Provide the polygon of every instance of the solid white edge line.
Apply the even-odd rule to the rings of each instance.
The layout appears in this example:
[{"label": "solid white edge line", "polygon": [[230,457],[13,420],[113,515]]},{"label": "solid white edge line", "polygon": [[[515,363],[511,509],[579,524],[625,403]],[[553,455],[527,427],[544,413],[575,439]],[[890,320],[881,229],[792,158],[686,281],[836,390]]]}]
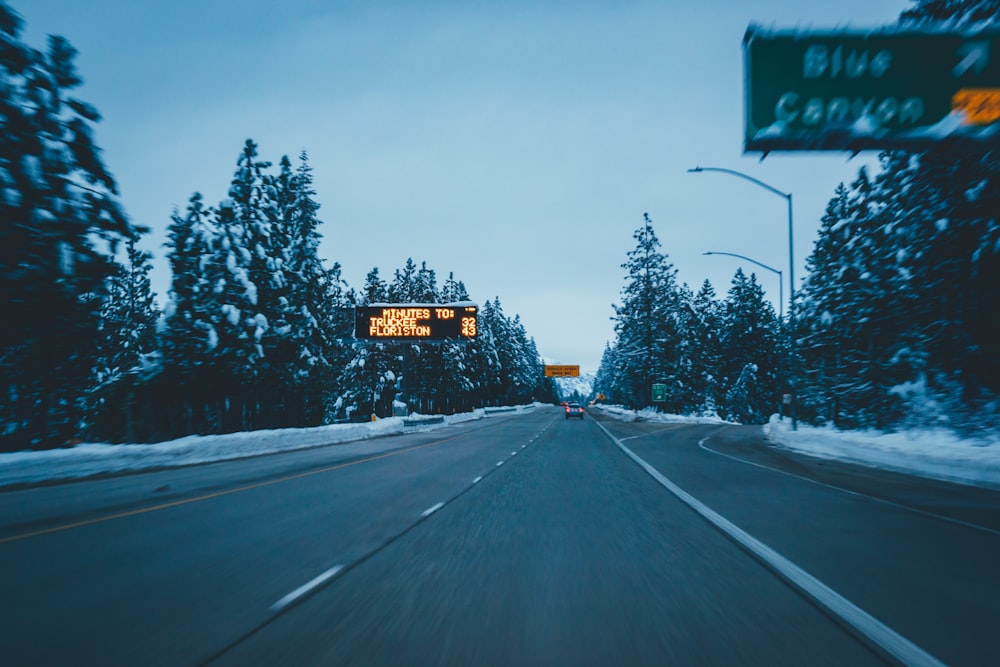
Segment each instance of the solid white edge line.
[{"label": "solid white edge line", "polygon": [[782,555],[742,530],[683,490],[623,444],[602,425],[597,424],[619,448],[665,488],[741,545],[766,563],[788,581],[902,663],[913,666],[944,667],[945,664],[852,603]]},{"label": "solid white edge line", "polygon": [[423,512],[421,516],[426,517],[440,509],[444,506],[444,502],[439,502],[434,505]]},{"label": "solid white edge line", "polygon": [[308,582],[297,588],[283,597],[271,606],[271,611],[279,611],[307,593],[317,587],[337,574],[344,566],[338,565],[324,572]]},{"label": "solid white edge line", "polygon": [[872,501],[957,525],[1000,536],[1000,530],[995,529],[913,507],[830,484],[744,459],[712,449],[705,444],[714,433],[700,440],[697,446],[706,452],[738,462],[749,465],[811,483],[819,486],[857,497],[864,498]]}]

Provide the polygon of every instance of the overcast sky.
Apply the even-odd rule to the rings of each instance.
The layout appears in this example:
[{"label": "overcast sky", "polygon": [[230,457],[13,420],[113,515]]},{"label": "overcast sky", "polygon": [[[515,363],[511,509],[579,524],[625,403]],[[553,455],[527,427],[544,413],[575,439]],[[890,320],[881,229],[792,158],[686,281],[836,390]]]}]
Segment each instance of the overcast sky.
[{"label": "overcast sky", "polygon": [[[618,303],[633,234],[646,211],[680,279],[696,291],[707,278],[723,297],[741,261],[704,251],[739,253],[784,272],[787,301],[789,253],[786,201],[741,179],[718,173],[687,174],[696,165],[737,169],[794,196],[796,282],[800,282],[825,207],[838,183],[852,180],[874,154],[804,153],[743,154],[743,72],[741,41],[749,22],[772,28],[821,29],[891,25],[910,3],[904,0],[666,2],[504,1],[171,0],[10,0],[26,21],[25,41],[43,49],[46,34],[63,34],[80,52],[77,63],[85,84],[76,94],[101,110],[96,136],[133,222],[152,228],[143,245],[154,255],[154,287],[163,305],[170,281],[163,243],[171,213],[198,190],[211,205],[224,198],[243,142],[254,138],[264,159],[309,152],[323,225],[322,257],[342,265],[347,283],[359,289],[372,266],[388,278],[408,260],[426,261],[442,281],[453,271],[478,303],[499,297],[507,315],[519,314],[546,361],[597,370],[606,341],[613,340],[612,303]],[[743,262],[746,272],[753,271],[777,305],[778,275]]]}]

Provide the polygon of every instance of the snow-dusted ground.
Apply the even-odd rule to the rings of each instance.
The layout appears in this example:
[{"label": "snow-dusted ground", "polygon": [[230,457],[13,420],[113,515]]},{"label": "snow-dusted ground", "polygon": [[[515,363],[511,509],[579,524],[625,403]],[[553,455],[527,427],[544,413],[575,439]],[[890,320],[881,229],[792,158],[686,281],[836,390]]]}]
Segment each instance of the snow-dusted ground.
[{"label": "snow-dusted ground", "polygon": [[[442,423],[408,425],[406,421],[419,422],[423,416],[414,414],[407,418],[393,417],[367,423],[338,424],[311,428],[266,430],[206,436],[190,436],[155,444],[82,444],[65,449],[0,454],[0,487],[18,484],[57,480],[77,479],[101,474],[164,468],[241,458],[374,438],[406,432],[413,432],[445,427],[461,422],[484,418],[498,409],[480,410],[469,413],[445,417]],[[527,409],[523,407],[502,410]]]},{"label": "snow-dusted ground", "polygon": [[[790,419],[780,421],[775,414],[763,428],[766,435],[776,445],[815,457],[847,461],[863,465],[970,485],[1000,488],[1000,433],[991,439],[963,439],[946,430],[921,430],[887,433],[872,431],[838,431],[831,427],[820,428],[799,424],[797,430],[792,431]],[[608,406],[601,409],[622,419],[634,419],[638,417],[651,421],[725,424],[721,420],[710,418],[692,418],[661,414],[651,411],[636,412]]]},{"label": "snow-dusted ground", "polygon": [[[162,443],[125,445],[84,444],[68,449],[0,454],[0,486],[56,480],[77,479],[100,474],[188,465],[348,442],[419,430],[446,428],[452,424],[488,417],[488,411],[478,410],[470,413],[445,417],[441,424],[407,425],[403,418],[389,418],[370,423],[329,425],[315,428],[270,430],[207,436],[190,436]],[[890,434],[874,432],[845,432],[802,425],[792,432],[790,420],[779,421],[775,415],[763,428],[769,439],[777,445],[813,456],[846,461],[961,483],[1000,488],[1000,435],[990,440],[963,440],[948,432],[927,430]],[[617,418],[629,420],[639,417],[652,421],[726,424],[717,418],[682,417],[645,411],[639,413],[612,406],[602,406],[600,410]],[[536,406],[522,406],[504,411],[531,409]]]}]

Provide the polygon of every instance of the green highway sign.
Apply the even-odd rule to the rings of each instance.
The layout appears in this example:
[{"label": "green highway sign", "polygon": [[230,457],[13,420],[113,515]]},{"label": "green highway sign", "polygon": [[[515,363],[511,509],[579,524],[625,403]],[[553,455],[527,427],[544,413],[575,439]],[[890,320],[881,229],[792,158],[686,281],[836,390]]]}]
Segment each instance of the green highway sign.
[{"label": "green highway sign", "polygon": [[1000,142],[1000,31],[969,33],[925,32],[889,30],[866,32],[824,32],[770,31],[750,25],[744,37],[745,98],[745,151],[806,150],[924,149],[944,141]]},{"label": "green highway sign", "polygon": [[652,402],[666,402],[667,398],[667,384],[651,384],[651,394]]}]

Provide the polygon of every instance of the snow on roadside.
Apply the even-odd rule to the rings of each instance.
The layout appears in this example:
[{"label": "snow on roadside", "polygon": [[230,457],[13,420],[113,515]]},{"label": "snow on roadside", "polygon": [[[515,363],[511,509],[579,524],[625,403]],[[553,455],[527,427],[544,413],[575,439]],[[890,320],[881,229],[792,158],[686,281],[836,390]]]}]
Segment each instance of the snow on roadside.
[{"label": "snow on roadside", "polygon": [[661,413],[652,408],[648,408],[641,411],[630,410],[620,406],[603,405],[593,406],[606,414],[622,421],[653,421],[671,423],[730,424],[717,416],[709,417],[702,417],[684,416]]},{"label": "snow on roadside", "polygon": [[[156,444],[81,444],[74,448],[0,454],[0,486],[47,481],[77,479],[102,474],[163,468],[226,460],[369,439],[401,433],[427,430],[483,418],[492,413],[529,409],[536,406],[522,406],[470,412],[446,417],[442,423],[407,426],[403,418],[394,417],[368,423],[331,425],[312,428],[271,430],[204,436],[190,436]],[[965,484],[1000,488],[1000,436],[990,440],[961,439],[947,431],[923,430],[889,434],[876,432],[846,432],[827,427],[819,428],[801,424],[792,432],[790,420],[779,421],[776,415],[762,428],[770,440],[777,445],[807,455],[838,460]],[[650,410],[638,412],[614,406],[601,405],[599,410],[618,419],[632,421],[638,419],[671,423],[726,424],[723,420],[712,417],[689,417],[663,414]],[[409,417],[419,422],[422,415],[413,414]]]},{"label": "snow on roadside", "polygon": [[[203,436],[188,436],[165,442],[149,444],[111,444],[88,443],[65,449],[4,453],[0,454],[0,488],[8,485],[83,478],[102,474],[165,468],[248,457],[343,443],[380,437],[406,432],[414,432],[443,427],[488,416],[491,411],[479,409],[473,412],[444,417],[443,422],[407,426],[405,418],[393,417],[365,423],[337,424],[311,428],[267,430]],[[414,414],[409,416],[418,422],[423,415]]]},{"label": "snow on roadside", "polygon": [[[800,424],[793,432],[790,420],[781,421],[776,414],[762,429],[769,440],[778,446],[814,457],[839,460],[877,468],[952,482],[1000,489],[1000,433],[993,439],[963,439],[946,430],[917,430],[892,433],[869,431],[839,431],[831,427],[816,427]],[[637,412],[620,407],[601,405],[599,410],[616,418],[627,421],[643,420],[648,421],[727,424],[718,418],[687,417],[658,413],[651,410]]]},{"label": "snow on roadside", "polygon": [[775,414],[764,428],[765,433],[771,441],[782,447],[815,457],[848,461],[853,463],[964,484],[1000,488],[1000,435],[990,440],[960,438],[948,430],[919,430],[890,433],[871,431],[839,431],[831,427],[815,427],[799,424],[797,430],[792,430],[790,420],[779,421]]}]

